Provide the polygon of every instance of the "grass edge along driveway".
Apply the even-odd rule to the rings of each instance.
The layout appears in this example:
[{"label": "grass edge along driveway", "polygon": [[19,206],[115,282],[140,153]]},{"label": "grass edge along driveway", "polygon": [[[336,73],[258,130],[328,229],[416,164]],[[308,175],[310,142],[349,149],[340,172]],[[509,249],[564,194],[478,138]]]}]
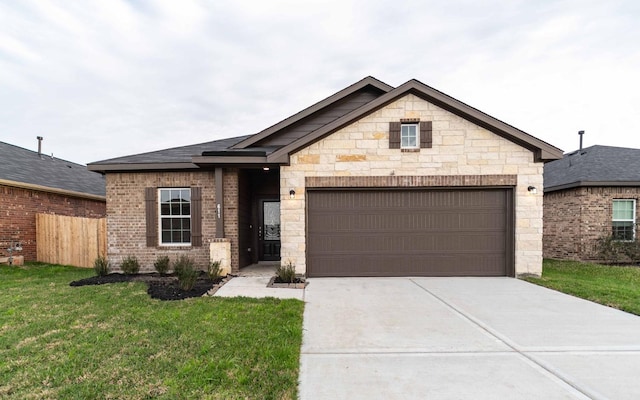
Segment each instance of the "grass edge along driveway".
[{"label": "grass edge along driveway", "polygon": [[35,263],[20,267],[0,266],[0,399],[53,398],[78,399],[92,398],[163,399],[296,399],[302,327],[303,302],[292,300],[203,297],[179,301],[160,301],[149,298],[143,283],[127,283],[96,286],[70,287],[69,282],[93,275],[93,270]]},{"label": "grass edge along driveway", "polygon": [[543,272],[541,278],[528,277],[523,279],[529,282],[601,304],[635,314],[640,316],[640,268],[636,266],[613,266],[573,261],[565,261],[545,259],[543,263]]}]

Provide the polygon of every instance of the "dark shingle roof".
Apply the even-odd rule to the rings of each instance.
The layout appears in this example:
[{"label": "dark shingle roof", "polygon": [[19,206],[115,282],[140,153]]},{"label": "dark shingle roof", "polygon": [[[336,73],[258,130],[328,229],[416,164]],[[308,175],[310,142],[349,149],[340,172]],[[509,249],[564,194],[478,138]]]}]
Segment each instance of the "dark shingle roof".
[{"label": "dark shingle roof", "polygon": [[252,135],[224,139],[208,142],[178,147],[138,154],[89,163],[89,165],[116,164],[136,164],[159,163],[191,163],[192,156],[199,155],[206,151],[222,151],[226,150],[231,146],[247,138]]},{"label": "dark shingle roof", "polygon": [[544,185],[545,191],[551,191],[581,186],[640,186],[640,149],[625,148],[595,145],[584,149],[567,154],[561,159],[547,163],[544,167]]},{"label": "dark shingle roof", "polygon": [[0,179],[58,189],[100,196],[105,196],[105,180],[103,175],[87,170],[86,166],[45,155],[39,156],[37,152],[6,143],[0,141]]}]

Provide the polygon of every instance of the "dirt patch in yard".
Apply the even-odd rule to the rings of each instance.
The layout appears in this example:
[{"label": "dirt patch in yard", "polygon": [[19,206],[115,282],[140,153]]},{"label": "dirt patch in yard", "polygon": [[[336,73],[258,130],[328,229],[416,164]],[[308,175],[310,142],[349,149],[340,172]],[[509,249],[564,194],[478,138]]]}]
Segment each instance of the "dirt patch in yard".
[{"label": "dirt patch in yard", "polygon": [[152,298],[162,300],[180,300],[195,297],[200,297],[207,293],[212,294],[221,286],[226,282],[226,278],[221,277],[213,280],[203,271],[201,271],[192,289],[187,291],[180,289],[177,278],[174,274],[166,275],[161,275],[157,273],[143,274],[135,274],[129,275],[113,273],[103,276],[95,276],[76,281],[71,282],[70,286],[100,285],[104,284],[128,282],[142,282],[146,283],[148,287],[147,292]]}]

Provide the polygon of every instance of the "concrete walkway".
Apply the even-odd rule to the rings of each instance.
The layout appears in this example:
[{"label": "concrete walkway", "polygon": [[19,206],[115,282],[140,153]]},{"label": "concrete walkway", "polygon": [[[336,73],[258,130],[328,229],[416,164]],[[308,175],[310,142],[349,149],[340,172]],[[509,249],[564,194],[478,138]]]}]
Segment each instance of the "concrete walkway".
[{"label": "concrete walkway", "polygon": [[306,302],[299,391],[301,400],[324,399],[640,399],[640,317],[629,314],[511,278],[366,278],[334,279],[309,279],[305,295]]},{"label": "concrete walkway", "polygon": [[305,289],[277,288],[267,288],[269,281],[274,275],[278,264],[270,263],[259,263],[241,269],[239,276],[235,277],[230,280],[215,292],[214,296],[225,297],[243,297],[260,298],[271,297],[285,299],[293,299],[304,300],[304,293]]}]

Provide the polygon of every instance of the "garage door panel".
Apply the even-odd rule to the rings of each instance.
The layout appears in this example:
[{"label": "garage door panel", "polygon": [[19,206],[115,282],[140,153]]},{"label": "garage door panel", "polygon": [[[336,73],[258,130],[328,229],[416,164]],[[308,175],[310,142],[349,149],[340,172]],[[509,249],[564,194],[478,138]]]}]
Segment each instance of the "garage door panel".
[{"label": "garage door panel", "polygon": [[307,240],[308,272],[309,276],[418,276],[505,275],[507,268],[509,205],[510,189],[490,190],[383,190],[361,191],[345,190],[308,192],[308,211]]},{"label": "garage door panel", "polygon": [[340,252],[344,254],[353,253],[360,256],[365,256],[369,254],[382,254],[399,251],[406,253],[442,252],[471,253],[477,254],[485,252],[492,253],[505,251],[504,235],[500,233],[491,234],[486,232],[479,232],[474,234],[469,233],[462,235],[454,233],[442,233],[438,235],[432,235],[424,234],[404,236],[400,234],[389,236],[382,236],[378,234],[363,233],[356,236],[347,238],[337,235],[317,235],[308,241],[310,248],[330,250],[334,254]]},{"label": "garage door panel", "polygon": [[378,214],[348,215],[342,215],[316,214],[316,217],[324,219],[321,228],[315,227],[309,227],[309,233],[320,233],[330,229],[335,233],[345,232],[349,233],[358,232],[368,232],[373,230],[383,232],[395,232],[399,231],[410,232],[416,232],[431,231],[435,232],[464,230],[477,231],[494,230],[503,231],[506,221],[503,209],[500,213],[486,213],[482,215],[476,215],[469,213],[454,213],[428,214],[423,213],[395,215],[392,219]]},{"label": "garage door panel", "polygon": [[[367,267],[359,270],[359,276],[503,276],[504,274],[495,270],[495,264],[501,262],[501,257],[489,255],[482,257],[475,255],[462,255],[454,256],[443,254],[434,254],[427,263],[421,255],[411,256],[376,256],[356,257],[352,255],[336,255],[321,257],[318,261],[325,265],[333,265],[331,269],[327,270],[323,269],[313,274],[314,277],[348,276],[354,276],[350,267],[357,263],[364,263]],[[464,268],[459,268],[462,262]],[[424,274],[427,269],[429,274]]]}]

